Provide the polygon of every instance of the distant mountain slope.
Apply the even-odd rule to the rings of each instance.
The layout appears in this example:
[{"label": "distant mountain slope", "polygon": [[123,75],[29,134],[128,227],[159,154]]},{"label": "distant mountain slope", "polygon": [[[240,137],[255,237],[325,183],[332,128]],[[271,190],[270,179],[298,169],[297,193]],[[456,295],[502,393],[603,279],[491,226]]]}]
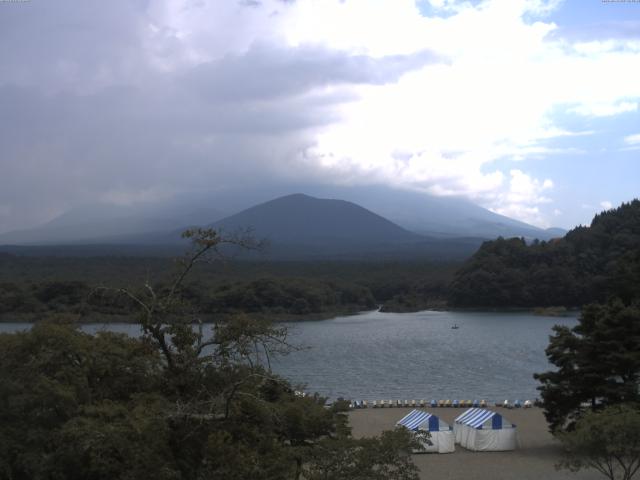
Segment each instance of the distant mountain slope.
[{"label": "distant mountain slope", "polygon": [[557,238],[562,237],[566,235],[568,231],[564,229],[555,227],[551,227],[553,228],[548,228],[545,230],[551,238]]},{"label": "distant mountain slope", "polygon": [[532,307],[559,306],[576,307],[595,301],[603,301],[611,297],[618,297],[628,302],[634,299],[640,299],[640,200],[634,200],[617,208],[596,215],[589,227],[578,227],[568,232],[564,238],[528,245],[518,239],[500,239],[485,243],[458,272],[450,288],[450,302],[456,306],[493,307]]},{"label": "distant mountain slope", "polygon": [[[292,194],[259,204],[208,226],[229,234],[250,228],[256,238],[268,240],[268,246],[264,252],[245,252],[231,249],[245,258],[258,258],[276,260],[399,260],[429,259],[436,260],[457,260],[469,257],[482,243],[481,238],[430,238],[411,232],[376,214],[354,203],[341,200],[321,199],[301,194]],[[97,255],[156,255],[179,254],[186,246],[186,241],[181,238],[182,228],[164,232],[156,232],[109,237],[109,243],[84,244],[76,241],[74,245],[60,246],[25,246],[1,247],[0,251],[23,255],[88,256]]]},{"label": "distant mountain slope", "polygon": [[[182,229],[187,226],[210,224],[224,217],[224,212],[235,213],[277,197],[286,196],[291,190],[290,186],[271,186],[263,188],[218,190],[207,193],[187,194],[158,203],[139,206],[89,205],[73,209],[43,225],[25,230],[0,234],[0,244],[40,245],[89,243],[93,244],[126,243],[129,239],[144,242],[159,232]],[[392,222],[406,230],[431,237],[446,238],[467,237],[493,239],[499,236],[547,239],[562,236],[567,232],[561,229],[543,229],[494,213],[465,199],[452,197],[438,197],[419,192],[383,186],[355,186],[345,187],[306,185],[297,189],[319,198],[337,198],[354,203]],[[155,238],[151,243],[158,243]]]},{"label": "distant mountain slope", "polygon": [[124,240],[158,232],[166,232],[192,225],[204,225],[224,216],[219,210],[188,204],[172,204],[156,208],[133,208],[121,206],[91,205],[71,210],[38,227],[0,234],[0,245],[50,245],[73,244],[99,244],[120,243]]},{"label": "distant mountain slope", "polygon": [[316,198],[302,194],[294,194],[278,198],[250,208],[213,224],[213,228],[228,232],[249,227],[253,228],[256,237],[267,239],[270,243],[266,252],[268,258],[280,260],[312,260],[332,259],[355,260],[392,260],[405,259],[457,260],[469,257],[483,241],[478,238],[465,238],[445,239],[425,237],[406,230],[381,216],[353,203],[342,200]]},{"label": "distant mountain slope", "polygon": [[[245,258],[258,258],[277,260],[320,260],[331,259],[354,260],[411,260],[416,259],[457,260],[469,257],[482,244],[482,239],[474,237],[450,238],[436,238],[423,236],[406,230],[381,216],[351,202],[331,199],[321,199],[302,194],[294,194],[270,200],[208,225],[214,228],[229,233],[248,228],[253,229],[254,237],[268,239],[269,245],[264,253],[237,252]],[[181,238],[184,226],[169,230],[106,236],[100,240],[83,242],[82,238],[57,245],[45,244],[38,246],[1,246],[0,251],[24,255],[84,256],[103,255],[145,255],[152,256],[178,254],[186,247],[186,241]]]},{"label": "distant mountain slope", "polygon": [[566,231],[559,228],[545,230],[523,222],[498,214],[479,206],[464,198],[435,196],[419,192],[393,188],[385,186],[367,186],[365,187],[333,187],[315,190],[311,187],[310,192],[351,201],[381,215],[408,230],[431,237],[449,238],[454,237],[479,237],[487,239],[494,239],[498,237],[521,237],[544,240],[564,235]]},{"label": "distant mountain slope", "polygon": [[329,243],[352,244],[383,244],[417,242],[423,240],[421,236],[406,230],[386,219],[356,204],[342,200],[320,199],[302,194],[291,194],[250,208],[214,223],[213,227],[227,231],[231,231],[246,227],[252,227],[257,237],[265,237],[271,241],[292,244],[325,244]]}]

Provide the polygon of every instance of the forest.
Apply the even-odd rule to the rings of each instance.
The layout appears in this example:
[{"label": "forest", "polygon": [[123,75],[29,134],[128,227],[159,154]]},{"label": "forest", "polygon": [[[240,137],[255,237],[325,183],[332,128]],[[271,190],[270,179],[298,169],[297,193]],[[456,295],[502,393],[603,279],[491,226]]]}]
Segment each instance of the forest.
[{"label": "forest", "polygon": [[[459,264],[422,262],[260,262],[238,261],[200,265],[193,271],[182,289],[185,297],[205,320],[240,312],[260,315],[272,320],[294,320],[300,318],[322,318],[381,307],[387,311],[414,311],[443,304],[446,297],[446,288]],[[0,321],[34,321],[50,315],[70,314],[85,322],[133,321],[130,315],[133,307],[131,300],[114,292],[118,288],[141,289],[148,280],[160,291],[167,285],[175,268],[175,261],[164,258],[124,257],[31,257],[5,254],[0,256]]]},{"label": "forest", "polygon": [[[205,320],[241,312],[260,315],[272,320],[318,319],[380,307],[383,311],[405,312],[431,308],[521,308],[554,307],[578,308],[589,303],[618,298],[627,303],[640,296],[640,201],[635,200],[595,216],[590,226],[580,226],[570,231],[565,237],[547,241],[528,242],[521,238],[489,240],[465,263],[424,261],[346,261],[284,262],[244,260],[214,262],[194,269],[184,287],[184,295]],[[0,253],[0,321],[31,321],[62,313],[75,315],[81,321],[130,321],[131,300],[115,293],[113,289],[125,287],[135,290],[150,282],[161,292],[175,270],[175,261],[167,258],[102,256],[92,257],[44,257],[24,256]]]},{"label": "forest", "polygon": [[593,302],[603,302],[616,297],[627,303],[640,295],[640,201],[636,199],[619,207],[596,215],[589,226],[580,226],[568,232],[565,237],[545,242],[535,241],[529,244],[520,238],[503,239],[487,242],[457,271],[449,287],[448,298],[450,305],[456,307],[542,307],[554,306],[577,307]]}]

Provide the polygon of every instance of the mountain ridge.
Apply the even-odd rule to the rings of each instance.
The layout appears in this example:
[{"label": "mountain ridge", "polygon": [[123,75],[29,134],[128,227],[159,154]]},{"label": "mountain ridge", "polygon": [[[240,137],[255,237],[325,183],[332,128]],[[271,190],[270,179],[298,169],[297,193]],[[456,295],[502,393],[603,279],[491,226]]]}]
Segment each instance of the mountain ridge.
[{"label": "mountain ridge", "polygon": [[[220,197],[220,201],[208,201],[203,197],[195,203],[190,200],[166,204],[160,209],[152,207],[138,208],[99,206],[89,206],[65,213],[39,228],[0,235],[0,245],[144,245],[183,245],[178,233],[189,227],[203,225],[229,229],[252,226],[278,242],[298,246],[319,244],[346,245],[369,245],[412,244],[450,239],[470,239],[473,244],[500,236],[548,239],[559,235],[564,231],[555,229],[544,230],[491,212],[463,199],[428,196],[417,192],[400,191],[386,187],[337,187],[327,190],[327,195],[289,194],[253,204],[229,216],[206,205],[240,205],[237,197]],[[260,198],[259,192],[250,192],[248,198]],[[287,224],[295,216],[297,223]]]},{"label": "mountain ridge", "polygon": [[413,242],[423,240],[421,236],[402,228],[391,221],[352,202],[338,199],[320,199],[304,194],[296,193],[274,199],[249,208],[211,224],[211,227],[229,231],[245,227],[253,228],[257,236],[265,236],[274,241],[286,241],[290,243],[325,241],[380,243]]}]

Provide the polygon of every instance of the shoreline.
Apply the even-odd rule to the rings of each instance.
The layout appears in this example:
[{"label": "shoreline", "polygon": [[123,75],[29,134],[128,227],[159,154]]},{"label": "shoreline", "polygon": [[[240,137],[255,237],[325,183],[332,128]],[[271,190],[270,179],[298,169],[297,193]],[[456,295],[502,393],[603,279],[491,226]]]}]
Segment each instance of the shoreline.
[{"label": "shoreline", "polygon": [[[529,313],[536,316],[546,317],[569,318],[579,316],[580,309],[566,309],[559,313],[555,311],[555,307],[543,308],[539,307],[533,308],[518,308],[514,307],[494,308],[458,308],[454,307],[432,308],[424,308],[417,310],[397,311],[385,310],[383,304],[376,309],[366,310],[347,309],[305,314],[288,314],[240,312],[203,315],[202,324],[214,324],[213,317],[217,317],[221,320],[236,315],[244,315],[255,318],[265,319],[275,323],[293,323],[311,321],[322,321],[345,316],[353,316],[375,312],[395,314],[406,314],[426,312],[481,313]],[[82,324],[137,324],[134,314],[128,315],[112,314],[89,314],[80,318],[74,323]],[[6,314],[0,315],[0,324],[23,323],[36,323],[43,320],[42,316],[62,315],[75,316],[79,314],[67,312],[49,313],[40,314],[33,313],[17,314]]]},{"label": "shoreline", "polygon": [[[254,318],[266,319],[274,323],[293,323],[307,321],[321,321],[344,316],[349,316],[369,313],[377,311],[377,309],[365,310],[344,309],[324,312],[319,312],[301,315],[293,314],[270,314],[251,312],[240,312],[202,315],[202,324],[212,324],[216,323],[213,318],[223,321],[235,315],[243,315]],[[74,323],[79,324],[130,324],[134,325],[140,323],[135,319],[136,314],[127,315],[113,314],[89,314],[84,316],[80,316]],[[57,315],[73,317],[79,316],[78,314],[66,312],[62,313],[51,313],[39,314],[33,313],[13,315],[15,314],[6,314],[0,315],[0,324],[8,324],[17,323],[34,324],[47,319],[46,317],[52,317]],[[193,322],[193,324],[198,324],[198,322]]]}]

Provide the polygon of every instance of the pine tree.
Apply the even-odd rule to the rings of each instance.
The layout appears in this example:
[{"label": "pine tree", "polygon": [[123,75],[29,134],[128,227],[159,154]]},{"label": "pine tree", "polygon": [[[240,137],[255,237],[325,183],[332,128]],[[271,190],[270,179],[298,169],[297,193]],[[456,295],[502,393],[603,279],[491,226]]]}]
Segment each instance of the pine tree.
[{"label": "pine tree", "polygon": [[549,361],[556,366],[557,370],[533,375],[542,384],[539,388],[551,430],[555,432],[571,428],[576,420],[588,409],[596,409],[608,405],[640,400],[638,392],[638,381],[640,377],[640,309],[637,304],[625,306],[619,299],[605,305],[593,304],[584,308],[578,325],[572,328],[557,325],[546,352]]}]

